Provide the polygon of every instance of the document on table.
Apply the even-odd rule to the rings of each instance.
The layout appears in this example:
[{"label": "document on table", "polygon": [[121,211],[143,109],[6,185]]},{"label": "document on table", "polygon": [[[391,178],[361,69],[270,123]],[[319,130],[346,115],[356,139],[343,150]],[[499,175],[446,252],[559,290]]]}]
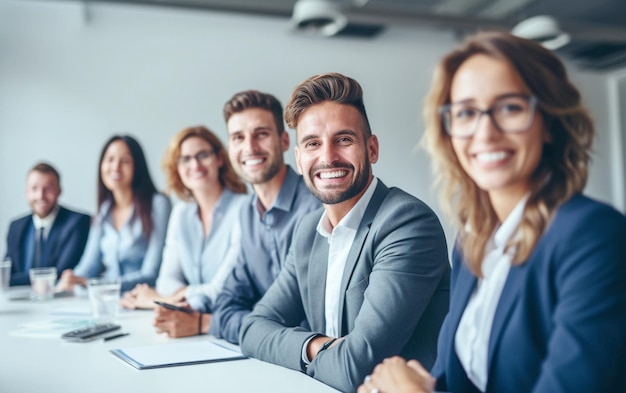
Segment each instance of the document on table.
[{"label": "document on table", "polygon": [[241,353],[209,340],[184,342],[177,343],[152,345],[121,349],[116,349],[110,352],[139,370],[197,364],[215,362],[246,359]]}]

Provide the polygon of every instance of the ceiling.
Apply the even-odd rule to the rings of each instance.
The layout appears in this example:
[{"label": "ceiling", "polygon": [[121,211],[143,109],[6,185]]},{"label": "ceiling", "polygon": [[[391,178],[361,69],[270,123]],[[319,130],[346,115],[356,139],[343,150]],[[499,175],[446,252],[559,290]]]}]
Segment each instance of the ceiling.
[{"label": "ceiling", "polygon": [[[556,51],[582,68],[603,71],[626,67],[626,0],[599,0],[587,1],[565,0],[327,0],[340,5],[348,19],[348,26],[337,35],[360,37],[364,39],[373,39],[388,26],[398,25],[454,31],[460,36],[480,29],[497,28],[509,30],[523,19],[538,15],[549,15],[555,18],[563,30],[571,36],[570,43]],[[166,6],[261,15],[290,19],[296,0],[80,0],[86,2],[119,2],[158,6]]]}]

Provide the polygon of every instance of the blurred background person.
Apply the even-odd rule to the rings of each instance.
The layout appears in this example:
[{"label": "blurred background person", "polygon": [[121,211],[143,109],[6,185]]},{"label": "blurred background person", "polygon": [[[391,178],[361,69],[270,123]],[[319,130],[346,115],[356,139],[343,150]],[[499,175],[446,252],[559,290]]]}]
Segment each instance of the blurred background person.
[{"label": "blurred background person", "polygon": [[156,190],[149,173],[143,150],[137,141],[132,137],[115,135],[107,141],[102,151],[99,163],[98,190],[98,212],[91,227],[87,245],[79,263],[74,270],[70,269],[64,271],[57,286],[57,290],[70,290],[76,285],[85,286],[89,278],[102,276],[108,278],[120,278],[122,291],[130,290],[140,283],[155,284],[161,262],[163,247],[171,205],[168,199]]},{"label": "blurred background person", "polygon": [[163,159],[163,166],[167,179],[169,191],[173,191],[182,202],[175,205],[170,217],[160,273],[157,282],[156,289],[146,284],[140,284],[124,296],[120,304],[127,308],[155,308],[154,299],[176,304],[184,301],[194,309],[208,313],[227,276],[235,265],[240,245],[239,215],[247,200],[246,186],[234,172],[222,143],[215,134],[204,126],[185,128],[173,137]]},{"label": "blurred background person", "polygon": [[62,191],[60,184],[60,176],[58,172],[52,165],[42,162],[35,165],[28,173],[26,188],[26,196],[31,209],[31,213],[11,222],[7,238],[7,247],[6,258],[10,258],[12,262],[10,285],[30,285],[29,269],[35,267],[56,267],[59,272],[76,266],[83,252],[89,231],[90,219],[88,215],[73,211],[59,205],[58,199]]},{"label": "blurred background person", "polygon": [[556,55],[537,43],[500,32],[476,34],[440,61],[425,108],[426,127],[425,144],[433,159],[446,206],[453,214],[459,233],[453,257],[451,308],[439,336],[438,357],[430,376],[417,362],[394,358],[383,361],[360,388],[359,392],[419,392],[437,390],[456,392],[624,392],[626,380],[626,218],[611,207],[582,195],[587,179],[594,127],[577,90],[569,80],[563,64]]}]

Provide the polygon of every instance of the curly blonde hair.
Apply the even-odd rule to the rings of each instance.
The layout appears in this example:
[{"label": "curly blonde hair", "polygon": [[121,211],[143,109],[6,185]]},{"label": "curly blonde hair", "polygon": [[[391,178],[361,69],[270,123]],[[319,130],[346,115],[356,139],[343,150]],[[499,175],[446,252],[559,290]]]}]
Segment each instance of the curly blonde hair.
[{"label": "curly blonde hair", "polygon": [[555,54],[532,41],[516,37],[504,32],[483,32],[470,37],[456,49],[443,58],[435,69],[432,85],[424,107],[426,130],[422,140],[433,161],[436,180],[435,184],[441,189],[443,207],[451,215],[460,234],[458,245],[469,268],[477,276],[482,277],[481,268],[485,246],[496,228],[500,223],[490,202],[487,192],[479,188],[462,168],[453,150],[450,137],[445,131],[439,110],[442,105],[449,103],[452,80],[459,67],[471,56],[481,54],[506,61],[512,65],[527,88],[538,100],[537,108],[541,113],[545,129],[550,135],[550,141],[544,145],[540,162],[532,175],[531,186],[522,221],[519,226],[520,236],[510,241],[508,247],[516,247],[516,253],[512,263],[521,264],[527,260],[558,206],[583,190],[587,181],[592,142],[595,133],[593,123],[587,111],[581,103],[580,93],[570,81],[563,63]]}]

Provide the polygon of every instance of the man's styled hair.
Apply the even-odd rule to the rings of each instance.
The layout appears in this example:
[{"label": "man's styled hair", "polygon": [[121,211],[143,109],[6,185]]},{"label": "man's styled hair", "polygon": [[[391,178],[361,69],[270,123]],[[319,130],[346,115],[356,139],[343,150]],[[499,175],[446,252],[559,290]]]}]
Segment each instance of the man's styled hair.
[{"label": "man's styled hair", "polygon": [[278,133],[280,136],[285,129],[283,119],[283,109],[279,100],[271,94],[265,93],[255,90],[248,90],[237,93],[225,103],[223,111],[224,118],[226,122],[235,114],[251,108],[258,108],[270,111],[273,115]]},{"label": "man's styled hair", "polygon": [[363,92],[359,83],[354,79],[338,73],[327,73],[313,76],[300,83],[294,90],[286,106],[285,113],[285,119],[289,128],[296,129],[301,114],[308,108],[314,105],[322,103],[326,101],[352,106],[361,114],[363,123],[363,130],[367,138],[371,135],[371,129],[364,105],[363,100]]},{"label": "man's styled hair", "polygon": [[29,170],[29,174],[32,172],[39,172],[45,174],[51,174],[56,178],[57,182],[57,183],[60,187],[60,175],[59,173],[52,165],[45,162],[39,162]]},{"label": "man's styled hair", "polygon": [[587,180],[591,149],[594,133],[594,125],[587,111],[582,104],[579,91],[569,80],[564,64],[554,53],[533,41],[517,37],[505,32],[483,32],[470,37],[462,44],[442,59],[435,70],[432,85],[424,107],[426,130],[422,140],[433,160],[437,185],[441,188],[444,208],[451,213],[460,232],[460,248],[471,269],[477,276],[481,276],[481,264],[485,246],[499,222],[486,191],[482,190],[463,170],[452,147],[451,137],[446,133],[439,109],[442,105],[450,103],[450,95],[453,78],[462,64],[472,56],[479,54],[508,62],[513,68],[529,92],[538,99],[537,107],[545,130],[550,135],[550,141],[544,144],[541,159],[531,178],[530,193],[519,229],[521,234],[509,246],[518,247],[513,263],[520,264],[527,259],[549,222],[552,214],[558,206],[583,190]]}]

